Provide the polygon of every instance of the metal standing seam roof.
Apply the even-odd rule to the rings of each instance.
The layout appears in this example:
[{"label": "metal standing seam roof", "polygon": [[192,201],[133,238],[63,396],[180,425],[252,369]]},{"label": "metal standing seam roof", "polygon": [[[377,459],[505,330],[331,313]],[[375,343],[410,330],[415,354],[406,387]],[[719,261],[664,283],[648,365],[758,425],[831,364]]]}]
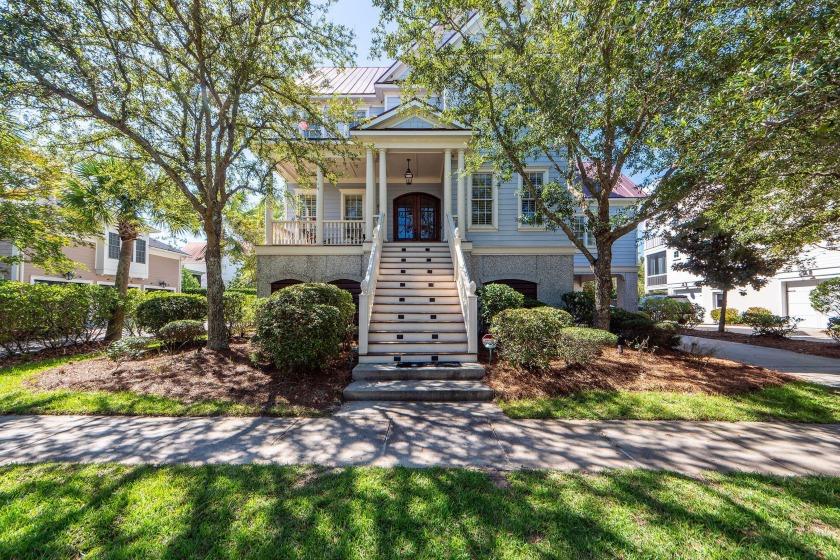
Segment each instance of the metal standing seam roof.
[{"label": "metal standing seam roof", "polygon": [[303,79],[308,83],[312,84],[323,95],[370,95],[376,94],[374,86],[379,78],[387,71],[389,67],[358,67],[348,68],[320,67]]}]

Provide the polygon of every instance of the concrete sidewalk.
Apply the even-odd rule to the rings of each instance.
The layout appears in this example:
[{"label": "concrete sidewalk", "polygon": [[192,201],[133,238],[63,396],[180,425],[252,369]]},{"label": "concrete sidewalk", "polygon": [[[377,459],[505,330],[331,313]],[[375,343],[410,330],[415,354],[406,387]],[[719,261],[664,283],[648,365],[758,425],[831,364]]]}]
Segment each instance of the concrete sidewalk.
[{"label": "concrete sidewalk", "polygon": [[787,475],[820,474],[840,475],[840,425],[692,422],[510,420],[493,404],[426,404],[354,403],[328,419],[239,418],[181,418],[45,416],[0,416],[0,464],[44,461],[146,463],[160,464],[255,463],[344,465],[478,467],[509,469],[598,470],[616,468],[666,469],[691,474],[704,470],[747,471]]},{"label": "concrete sidewalk", "polygon": [[713,351],[715,356],[743,363],[760,366],[796,376],[815,383],[819,383],[840,388],[840,359],[817,356],[778,349],[706,338],[689,336],[682,336],[682,350],[689,351],[692,343],[696,343],[700,348]]}]

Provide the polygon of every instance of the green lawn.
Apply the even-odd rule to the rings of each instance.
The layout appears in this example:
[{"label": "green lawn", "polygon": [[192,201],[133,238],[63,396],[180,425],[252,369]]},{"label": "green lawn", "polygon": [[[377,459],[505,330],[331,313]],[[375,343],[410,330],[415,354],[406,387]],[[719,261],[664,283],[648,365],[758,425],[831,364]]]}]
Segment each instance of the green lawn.
[{"label": "green lawn", "polygon": [[508,416],[515,418],[543,418],[604,420],[613,419],[667,420],[764,421],[780,421],[822,423],[840,423],[840,392],[824,386],[801,382],[792,382],[782,386],[765,388],[755,392],[731,396],[717,396],[650,391],[640,392],[596,391],[579,393],[563,397],[503,401],[499,403]]},{"label": "green lawn", "polygon": [[350,468],[330,470],[307,467],[250,466],[170,467],[47,465],[0,467],[0,558],[413,558],[840,558],[840,478],[782,478],[743,474],[710,474],[699,480],[665,472],[613,471],[602,475],[529,472],[490,475],[477,471]]},{"label": "green lawn", "polygon": [[277,405],[268,411],[262,411],[255,407],[229,401],[207,400],[194,403],[186,403],[169,398],[132,392],[90,392],[63,390],[59,391],[36,391],[22,383],[28,378],[37,373],[69,362],[90,359],[98,355],[91,354],[45,360],[0,369],[0,414],[79,414],[124,415],[185,416],[214,416],[218,415],[241,416],[266,414],[278,416],[319,416],[319,411],[302,407]]}]

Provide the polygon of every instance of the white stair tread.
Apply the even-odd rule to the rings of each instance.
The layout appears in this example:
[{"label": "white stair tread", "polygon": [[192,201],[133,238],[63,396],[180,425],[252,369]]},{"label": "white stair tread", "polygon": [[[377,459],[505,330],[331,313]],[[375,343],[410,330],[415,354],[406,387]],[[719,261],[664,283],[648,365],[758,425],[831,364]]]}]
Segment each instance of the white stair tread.
[{"label": "white stair tread", "polygon": [[418,401],[485,401],[492,400],[494,393],[490,387],[478,380],[395,380],[393,381],[354,381],[347,386],[344,391],[345,398],[349,400],[395,400]]}]

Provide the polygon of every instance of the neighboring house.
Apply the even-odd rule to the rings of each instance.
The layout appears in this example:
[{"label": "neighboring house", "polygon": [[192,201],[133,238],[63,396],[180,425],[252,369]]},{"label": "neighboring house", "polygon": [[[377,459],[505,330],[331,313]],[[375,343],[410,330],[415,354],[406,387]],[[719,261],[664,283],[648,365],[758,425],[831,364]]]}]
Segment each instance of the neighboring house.
[{"label": "neighboring house", "polygon": [[[465,173],[465,161],[472,132],[468,127],[443,123],[434,110],[443,100],[431,97],[430,104],[402,98],[398,82],[409,70],[404,64],[395,63],[389,67],[321,68],[313,77],[325,100],[338,94],[356,102],[358,109],[344,130],[363,145],[357,159],[346,161],[336,184],[328,182],[320,169],[311,168],[311,188],[305,189],[293,166],[281,163],[277,168],[287,184],[283,220],[273,220],[273,208],[266,208],[265,244],[257,247],[257,290],[262,297],[286,286],[304,281],[330,282],[349,290],[360,300],[359,338],[361,362],[428,361],[475,361],[477,341],[474,288],[489,283],[506,283],[528,296],[552,305],[560,304],[562,294],[579,288],[593,278],[588,264],[564,233],[522,224],[521,217],[535,212],[535,202],[522,191],[519,176],[503,182],[491,166]],[[638,300],[636,231],[620,239],[614,246],[613,269],[620,306],[635,310]],[[612,200],[614,213],[645,195],[624,176]],[[527,170],[537,185],[560,179],[547,160],[533,160]],[[585,241],[590,241],[582,214],[574,219]],[[316,142],[323,131],[310,129],[301,133]]]},{"label": "neighboring house", "polygon": [[[743,312],[750,307],[764,307],[776,315],[797,317],[804,320],[798,326],[825,329],[828,317],[814,310],[810,303],[810,292],[823,280],[840,276],[840,251],[817,247],[810,247],[803,251],[798,260],[801,264],[792,264],[773,276],[762,290],[755,290],[749,287],[728,292],[727,306]],[[706,286],[700,287],[695,284],[701,278],[687,272],[674,270],[673,266],[681,260],[679,252],[668,247],[661,234],[644,240],[645,286],[646,292],[663,291],[670,295],[685,295],[691,301],[705,307],[706,319],[711,321],[711,311],[720,307],[722,291]]]},{"label": "neighboring house", "polygon": [[[30,263],[24,263],[7,267],[5,271],[0,270],[0,275],[5,279],[34,284],[39,283],[57,284],[64,283],[81,283],[105,285],[114,285],[120,247],[120,240],[115,230],[106,230],[103,237],[90,240],[91,244],[67,247],[62,250],[69,259],[85,266],[59,274],[49,274]],[[145,290],[164,290],[180,292],[181,277],[180,272],[181,262],[187,255],[176,248],[152,238],[147,233],[136,239],[130,269],[129,287]],[[7,242],[0,242],[0,253],[14,254],[17,249]]]},{"label": "neighboring house", "polygon": [[[202,288],[207,288],[207,270],[205,256],[207,245],[206,241],[187,242],[181,251],[189,255],[184,261],[183,265],[200,284]],[[236,276],[236,267],[233,265],[228,257],[223,255],[222,260],[222,280],[227,286]]]}]

